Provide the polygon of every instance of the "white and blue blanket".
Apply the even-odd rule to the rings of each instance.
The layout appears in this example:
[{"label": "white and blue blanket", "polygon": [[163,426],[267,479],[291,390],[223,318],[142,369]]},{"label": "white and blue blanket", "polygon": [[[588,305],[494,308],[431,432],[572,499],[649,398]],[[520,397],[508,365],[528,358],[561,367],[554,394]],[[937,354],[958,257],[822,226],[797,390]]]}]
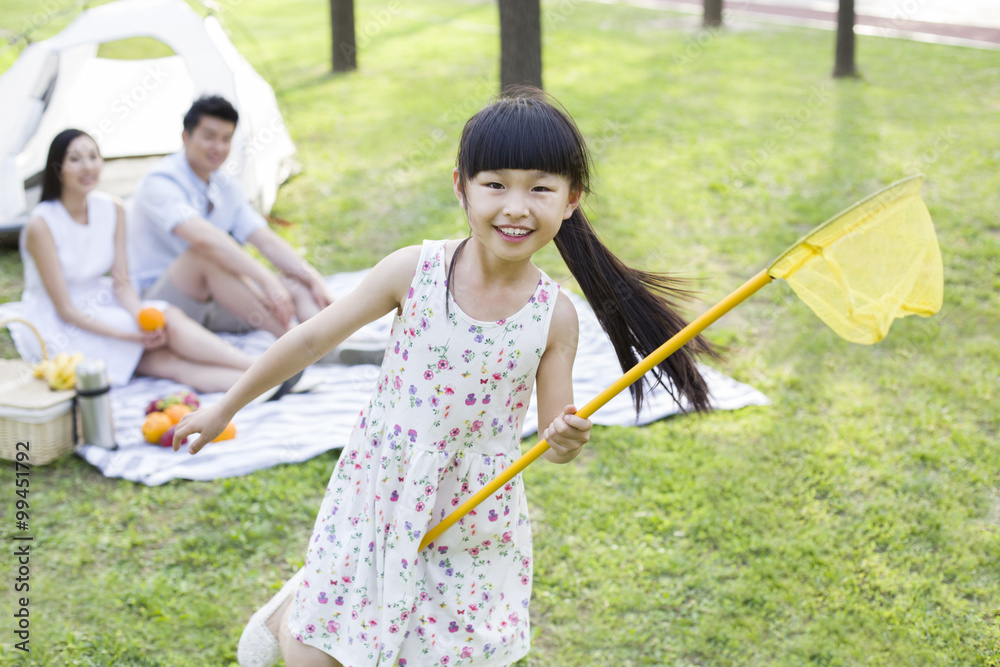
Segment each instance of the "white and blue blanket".
[{"label": "white and blue blanket", "polygon": [[[195,456],[146,443],[140,433],[148,402],[186,387],[165,379],[135,378],[126,386],[111,391],[117,450],[109,450],[84,443],[76,453],[101,470],[105,476],[122,478],[148,485],[159,485],[173,479],[210,480],[241,475],[279,464],[300,462],[345,445],[359,411],[364,408],[380,374],[377,366],[332,364],[311,366],[306,373],[322,382],[309,393],[287,395],[278,401],[247,406],[236,415],[237,438],[210,445]],[[580,341],[573,372],[574,394],[580,407],[623,374],[610,342],[601,329],[590,306],[581,297],[568,292],[577,309],[580,322]],[[641,413],[636,417],[628,391],[618,395],[591,417],[594,424],[630,426],[641,425],[681,412],[667,392],[659,386],[646,395]],[[702,364],[701,371],[709,387],[714,408],[722,410],[769,405],[769,401],[761,392]],[[392,314],[360,330],[345,346],[370,348],[388,341]],[[242,336],[225,335],[235,346],[258,355],[275,339],[264,331]],[[325,279],[333,294],[345,294],[356,286],[368,270],[336,274]],[[524,437],[538,432],[535,397],[525,417]],[[0,318],[20,315],[19,302],[0,304]],[[17,349],[23,350],[24,329],[10,328]],[[202,394],[202,405],[208,405],[220,399],[222,394]]]}]

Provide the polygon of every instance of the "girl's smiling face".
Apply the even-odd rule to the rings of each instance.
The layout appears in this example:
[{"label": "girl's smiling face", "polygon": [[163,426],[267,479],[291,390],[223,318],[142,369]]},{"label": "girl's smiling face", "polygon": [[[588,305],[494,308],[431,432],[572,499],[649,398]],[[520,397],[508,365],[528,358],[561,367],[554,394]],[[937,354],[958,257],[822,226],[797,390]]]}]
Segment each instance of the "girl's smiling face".
[{"label": "girl's smiling face", "polygon": [[89,136],[81,135],[69,142],[60,172],[63,192],[67,192],[75,194],[85,194],[95,189],[98,182],[103,164],[103,160],[96,144]]},{"label": "girl's smiling face", "polygon": [[452,173],[455,193],[467,213],[473,236],[500,258],[512,260],[527,259],[553,239],[560,229],[563,221],[569,218],[580,202],[580,191],[572,189],[569,179],[562,175],[536,170],[507,169],[480,171],[463,184],[457,169]]}]

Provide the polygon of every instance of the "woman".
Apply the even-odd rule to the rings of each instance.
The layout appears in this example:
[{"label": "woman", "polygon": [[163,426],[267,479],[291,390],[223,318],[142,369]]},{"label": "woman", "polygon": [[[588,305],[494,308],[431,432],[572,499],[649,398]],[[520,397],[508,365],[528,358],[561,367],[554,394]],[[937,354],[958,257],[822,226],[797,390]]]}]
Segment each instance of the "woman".
[{"label": "woman", "polygon": [[[94,140],[82,131],[69,128],[55,137],[49,149],[43,180],[42,195],[19,239],[26,283],[22,299],[27,318],[38,327],[52,353],[80,351],[87,358],[104,359],[112,385],[125,385],[134,374],[172,379],[202,392],[226,391],[252,363],[252,357],[236,349],[165,302],[141,302],[131,283],[128,272],[124,210],[118,199],[96,190],[104,161]],[[138,311],[150,305],[163,311],[167,326],[152,332],[140,331],[137,322]]]}]

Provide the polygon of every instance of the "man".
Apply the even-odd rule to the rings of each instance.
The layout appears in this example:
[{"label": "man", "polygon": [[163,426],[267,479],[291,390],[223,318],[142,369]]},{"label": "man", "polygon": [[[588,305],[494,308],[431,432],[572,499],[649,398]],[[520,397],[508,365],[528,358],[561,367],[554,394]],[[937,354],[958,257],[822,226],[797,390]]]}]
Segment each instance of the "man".
[{"label": "man", "polygon": [[[298,256],[291,246],[269,228],[265,220],[252,208],[239,184],[227,174],[217,172],[228,156],[238,120],[237,110],[223,97],[211,96],[197,99],[183,119],[183,150],[166,157],[149,172],[137,189],[129,219],[130,257],[140,292],[145,299],[162,299],[175,304],[211,331],[243,332],[261,328],[280,338],[295,322],[307,319],[333,302],[317,270]],[[249,242],[282,273],[278,276],[243,248]]]}]

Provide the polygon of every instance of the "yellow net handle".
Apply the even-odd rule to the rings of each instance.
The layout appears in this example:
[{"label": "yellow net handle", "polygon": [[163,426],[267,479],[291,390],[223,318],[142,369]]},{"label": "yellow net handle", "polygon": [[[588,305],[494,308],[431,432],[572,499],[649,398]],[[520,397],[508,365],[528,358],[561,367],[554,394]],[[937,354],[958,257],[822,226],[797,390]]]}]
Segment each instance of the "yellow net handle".
[{"label": "yellow net handle", "polygon": [[[765,269],[756,275],[693,321],[636,365],[585,405],[577,413],[580,417],[587,418],[626,388],[635,382],[733,308],[748,298],[772,280]],[[550,448],[544,438],[488,484],[457,508],[424,536],[420,546],[421,551],[468,513],[509,481]]]}]

